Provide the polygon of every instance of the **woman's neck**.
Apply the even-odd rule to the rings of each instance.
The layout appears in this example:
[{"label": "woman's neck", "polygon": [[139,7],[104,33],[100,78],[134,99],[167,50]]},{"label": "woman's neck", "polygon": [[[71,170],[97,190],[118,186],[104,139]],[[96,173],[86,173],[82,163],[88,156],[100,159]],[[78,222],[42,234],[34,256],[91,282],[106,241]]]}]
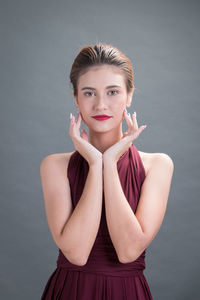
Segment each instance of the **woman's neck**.
[{"label": "woman's neck", "polygon": [[92,131],[89,130],[89,142],[97,149],[102,153],[103,153],[109,148],[116,143],[121,139],[123,135],[122,133],[122,129],[119,130],[119,127],[118,129],[103,133],[99,133]]}]

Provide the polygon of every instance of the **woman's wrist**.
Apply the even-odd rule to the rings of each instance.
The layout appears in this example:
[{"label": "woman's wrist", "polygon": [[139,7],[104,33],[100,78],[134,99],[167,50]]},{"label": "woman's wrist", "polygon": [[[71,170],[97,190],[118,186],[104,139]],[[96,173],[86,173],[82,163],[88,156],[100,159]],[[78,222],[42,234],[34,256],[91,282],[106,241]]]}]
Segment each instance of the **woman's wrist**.
[{"label": "woman's wrist", "polygon": [[99,160],[93,163],[89,164],[89,168],[94,169],[98,169],[96,170],[101,169],[102,169],[102,159],[99,159]]}]

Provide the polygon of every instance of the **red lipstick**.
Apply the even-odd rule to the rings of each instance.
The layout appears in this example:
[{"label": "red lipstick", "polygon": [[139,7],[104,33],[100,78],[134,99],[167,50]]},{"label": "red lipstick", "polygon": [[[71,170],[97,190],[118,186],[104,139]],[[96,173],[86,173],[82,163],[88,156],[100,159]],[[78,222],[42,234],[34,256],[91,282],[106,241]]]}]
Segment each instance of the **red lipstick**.
[{"label": "red lipstick", "polygon": [[99,121],[101,121],[111,118],[111,116],[105,115],[96,115],[91,117],[93,117],[93,118]]}]

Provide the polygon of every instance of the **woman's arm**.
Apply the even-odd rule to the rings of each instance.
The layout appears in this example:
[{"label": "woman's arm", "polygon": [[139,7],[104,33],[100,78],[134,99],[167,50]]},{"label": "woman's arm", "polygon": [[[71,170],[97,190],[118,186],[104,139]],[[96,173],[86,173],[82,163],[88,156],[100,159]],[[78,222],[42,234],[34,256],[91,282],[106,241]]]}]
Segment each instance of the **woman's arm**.
[{"label": "woman's arm", "polygon": [[69,183],[66,174],[66,163],[63,163],[63,159],[55,155],[48,155],[42,162],[40,168],[41,179],[47,218],[49,227],[55,242],[69,261],[74,264],[79,265],[84,265],[87,261],[89,255],[98,231],[101,216],[102,204],[102,162],[91,166],[89,168],[88,174],[82,194],[74,210],[73,210],[72,206]]},{"label": "woman's arm", "polygon": [[104,160],[104,167],[103,178],[105,201],[106,216],[109,232],[120,262],[125,263],[131,262],[137,259],[148,246],[156,235],[162,223],[166,209],[167,202],[174,168],[173,162],[167,154],[161,153],[155,153],[151,166],[142,185],[139,202],[136,213],[133,212],[126,198],[122,189],[117,169],[117,164],[111,160]]}]

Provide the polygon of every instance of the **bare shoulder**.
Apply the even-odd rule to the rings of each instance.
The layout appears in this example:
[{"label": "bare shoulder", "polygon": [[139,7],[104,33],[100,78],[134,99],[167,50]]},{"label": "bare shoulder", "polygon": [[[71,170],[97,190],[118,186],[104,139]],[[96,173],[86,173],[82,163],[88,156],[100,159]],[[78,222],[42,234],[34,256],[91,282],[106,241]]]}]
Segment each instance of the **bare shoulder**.
[{"label": "bare shoulder", "polygon": [[146,175],[150,169],[150,168],[159,167],[162,169],[165,168],[171,168],[173,171],[174,167],[174,164],[172,159],[168,154],[164,153],[151,153],[143,152],[138,150],[140,156],[144,166]]},{"label": "bare shoulder", "polygon": [[67,153],[57,153],[48,155],[42,159],[40,166],[43,166],[44,164],[55,163],[61,167],[65,168],[65,171],[68,165],[69,160],[71,156],[74,152],[69,152]]}]

